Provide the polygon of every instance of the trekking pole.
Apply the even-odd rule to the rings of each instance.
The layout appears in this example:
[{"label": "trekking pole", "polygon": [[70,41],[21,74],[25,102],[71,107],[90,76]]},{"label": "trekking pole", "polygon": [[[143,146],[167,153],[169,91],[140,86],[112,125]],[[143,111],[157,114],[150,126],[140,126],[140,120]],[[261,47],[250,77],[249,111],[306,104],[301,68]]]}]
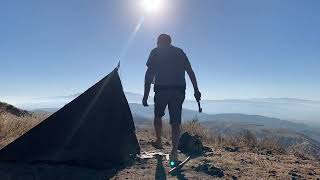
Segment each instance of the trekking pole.
[{"label": "trekking pole", "polygon": [[199,113],[202,113],[202,108],[200,102],[200,100],[201,99],[197,100],[199,111]]}]

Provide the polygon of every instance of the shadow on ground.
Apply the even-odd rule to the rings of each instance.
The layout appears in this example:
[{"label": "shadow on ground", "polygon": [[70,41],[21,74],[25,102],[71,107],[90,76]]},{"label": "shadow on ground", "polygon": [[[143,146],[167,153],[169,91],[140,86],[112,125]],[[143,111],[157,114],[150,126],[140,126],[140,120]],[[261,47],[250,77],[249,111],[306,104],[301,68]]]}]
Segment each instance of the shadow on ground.
[{"label": "shadow on ground", "polygon": [[[165,168],[163,164],[163,156],[158,156],[156,157],[157,161],[155,176],[155,180],[167,180],[167,177]],[[176,172],[171,174],[172,176],[176,176],[178,180],[187,180],[187,179],[183,173],[183,171],[181,170],[177,170]]]},{"label": "shadow on ground", "polygon": [[131,162],[108,169],[92,169],[84,167],[66,165],[62,164],[56,165],[39,163],[35,164],[11,163],[5,163],[1,162],[0,165],[0,179],[3,180],[102,180],[109,179],[114,176],[120,171],[125,168],[130,167],[133,163]]},{"label": "shadow on ground", "polygon": [[163,157],[161,156],[156,156],[157,162],[155,176],[155,180],[166,180],[167,178],[165,169],[163,165]]}]

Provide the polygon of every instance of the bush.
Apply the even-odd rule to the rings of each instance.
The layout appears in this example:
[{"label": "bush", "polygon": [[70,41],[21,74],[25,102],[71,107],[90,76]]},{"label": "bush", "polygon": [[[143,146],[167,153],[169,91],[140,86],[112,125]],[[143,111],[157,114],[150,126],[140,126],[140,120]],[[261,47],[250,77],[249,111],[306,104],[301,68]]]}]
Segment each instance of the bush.
[{"label": "bush", "polygon": [[252,150],[257,147],[257,139],[255,134],[249,130],[245,129],[247,130],[243,130],[240,134],[240,138],[239,145],[242,147],[246,147],[250,149],[248,150]]},{"label": "bush", "polygon": [[275,137],[267,137],[265,138],[260,141],[259,141],[258,145],[258,149],[261,150],[269,150],[271,153],[282,154],[286,153],[286,150],[285,149],[279,142]]},{"label": "bush", "polygon": [[200,123],[198,119],[195,118],[195,119],[188,121],[182,124],[182,133],[185,132],[187,132],[193,135],[197,135],[201,137],[202,141],[208,144],[217,144],[219,141],[220,140],[218,134],[217,134],[212,130],[205,127]]},{"label": "bush", "polygon": [[[212,130],[205,127],[196,118],[189,121],[185,121],[182,125],[182,134],[186,132],[190,133],[192,135],[196,135],[200,136],[202,141],[205,144],[210,145],[216,148],[234,147],[238,147],[242,150],[252,151],[253,152],[269,154],[270,153],[282,154],[286,152],[285,148],[280,144],[278,140],[273,137],[271,138],[269,137],[258,140],[255,134],[251,131],[246,129],[241,132],[237,134],[231,135],[227,135],[219,134]],[[167,139],[171,139],[171,127],[167,120],[163,120],[163,137]]]}]

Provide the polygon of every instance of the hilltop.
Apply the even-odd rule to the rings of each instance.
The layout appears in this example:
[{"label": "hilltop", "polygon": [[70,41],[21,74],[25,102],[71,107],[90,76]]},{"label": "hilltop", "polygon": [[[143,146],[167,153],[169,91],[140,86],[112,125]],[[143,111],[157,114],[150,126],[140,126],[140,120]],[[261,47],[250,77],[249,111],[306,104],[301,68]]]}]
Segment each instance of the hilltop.
[{"label": "hilltop", "polygon": [[[0,163],[0,177],[7,177],[28,179],[33,178],[49,180],[59,178],[92,180],[109,179],[115,180],[132,179],[140,179],[144,180],[155,179],[159,180],[170,179],[181,179],[185,180],[190,179],[263,179],[320,179],[320,161],[314,159],[278,151],[265,143],[264,150],[260,144],[255,149],[249,149],[249,143],[240,144],[247,139],[243,139],[237,144],[230,139],[224,139],[220,142],[216,139],[206,139],[209,137],[203,137],[203,141],[205,146],[213,151],[193,158],[183,167],[181,171],[174,175],[168,174],[169,168],[167,160],[163,157],[144,159],[137,158],[122,167],[109,170],[99,169],[92,169],[84,167],[77,167],[59,164],[55,165],[45,164],[31,164],[33,165],[21,164],[16,165]],[[137,134],[140,144],[142,152],[159,152],[159,150],[154,149],[151,145],[154,133],[151,127],[137,128]],[[164,148],[161,152],[166,153],[170,153],[170,136],[168,127],[165,125],[164,138]],[[192,133],[198,133],[203,135],[203,128],[193,124],[196,130]],[[188,130],[192,124],[184,124],[185,130]],[[185,154],[179,153],[180,159],[186,158]]]},{"label": "hilltop", "polygon": [[[155,158],[136,162],[132,165],[122,170],[113,177],[114,180],[119,179],[189,179],[269,179],[315,179],[320,178],[320,161],[303,157],[299,157],[292,154],[282,153],[271,150],[271,146],[263,150],[249,150],[244,146],[239,148],[239,150],[232,152],[233,147],[225,141],[225,144],[211,141],[204,140],[207,147],[211,148],[213,152],[191,159],[177,176],[172,176],[167,173],[169,170],[168,162],[164,158],[160,159]],[[153,152],[158,152],[149,144],[153,139],[153,130],[146,128],[138,129],[137,135],[141,145],[142,151]],[[169,153],[170,151],[170,135],[166,133],[166,138],[164,138],[165,148],[162,152]],[[186,158],[185,154],[180,153],[180,158],[182,159]],[[270,147],[269,151],[265,150]]]},{"label": "hilltop", "polygon": [[8,144],[17,138],[36,125],[40,122],[47,117],[47,113],[40,114],[20,109],[12,105],[6,103],[0,102],[0,148]]},{"label": "hilltop", "polygon": [[[215,118],[215,121],[184,121],[183,130],[200,136],[205,146],[213,151],[191,159],[177,176],[173,176],[167,173],[169,169],[168,162],[163,158],[158,158],[142,159],[136,158],[131,162],[120,168],[101,170],[63,165],[37,164],[20,164],[16,165],[0,163],[0,177],[23,177],[30,176],[38,178],[53,179],[53,177],[68,177],[68,179],[124,179],[213,179],[217,178],[228,179],[250,179],[257,177],[264,179],[320,179],[320,159],[315,156],[309,155],[319,153],[319,144],[315,141],[308,137],[293,131],[282,129],[271,129],[268,124],[261,124],[261,119],[268,119],[267,117],[235,114],[220,114],[218,115],[207,115]],[[11,115],[10,111],[4,111],[0,117],[0,149],[11,142],[42,121],[47,115],[34,114],[22,116]],[[142,153],[147,152],[160,152],[151,146],[154,134],[150,118],[142,117],[134,112],[133,113]],[[161,152],[170,153],[170,128],[165,119],[163,134],[164,132],[164,141],[165,149]],[[276,119],[269,119],[272,123],[276,122],[287,126],[288,121],[280,121]],[[295,146],[284,146],[282,145],[288,143],[295,143]],[[180,153],[181,160],[186,157],[184,154]],[[13,106],[12,107],[22,112],[26,112]],[[190,111],[191,114],[195,112]]]},{"label": "hilltop", "polygon": [[31,113],[28,111],[20,109],[10,104],[4,103],[5,102],[0,102],[0,115],[3,115],[8,114],[13,115],[18,117],[31,116]]}]

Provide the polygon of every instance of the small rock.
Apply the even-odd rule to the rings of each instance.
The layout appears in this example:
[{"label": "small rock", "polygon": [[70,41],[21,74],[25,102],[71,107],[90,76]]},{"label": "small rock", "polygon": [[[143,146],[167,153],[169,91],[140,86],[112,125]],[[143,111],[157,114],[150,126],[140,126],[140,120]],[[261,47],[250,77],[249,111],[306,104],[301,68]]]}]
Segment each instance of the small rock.
[{"label": "small rock", "polygon": [[290,170],[288,174],[292,176],[292,178],[301,178],[302,176],[297,173],[299,172],[295,169],[291,170]]},{"label": "small rock", "polygon": [[298,176],[298,174],[294,173],[289,174],[292,176]]},{"label": "small rock", "polygon": [[240,162],[243,163],[247,163],[247,161],[243,159],[240,159]]},{"label": "small rock", "polygon": [[269,170],[270,176],[276,176],[277,172],[274,170],[270,171]]},{"label": "small rock", "polygon": [[208,152],[203,155],[206,157],[211,157],[215,154],[212,152]]},{"label": "small rock", "polygon": [[266,149],[259,151],[258,153],[262,155],[267,155],[268,156],[273,154],[272,150]]},{"label": "small rock", "polygon": [[239,179],[235,176],[232,176],[232,178],[233,180],[237,180]]},{"label": "small rock", "polygon": [[238,147],[230,148],[232,147],[225,147],[225,149],[224,147],[225,151],[232,152],[239,152],[240,148]]},{"label": "small rock", "polygon": [[205,153],[209,152],[208,153],[212,152],[213,154],[213,150],[209,147],[205,146],[203,148],[203,152]]},{"label": "small rock", "polygon": [[317,174],[314,170],[310,170],[308,174],[308,175],[313,176],[315,176]]},{"label": "small rock", "polygon": [[209,163],[205,162],[204,162],[193,169],[195,169],[195,171],[202,172],[203,172],[209,175],[214,177],[218,177],[220,178],[224,176],[224,174],[223,170],[220,169]]}]

